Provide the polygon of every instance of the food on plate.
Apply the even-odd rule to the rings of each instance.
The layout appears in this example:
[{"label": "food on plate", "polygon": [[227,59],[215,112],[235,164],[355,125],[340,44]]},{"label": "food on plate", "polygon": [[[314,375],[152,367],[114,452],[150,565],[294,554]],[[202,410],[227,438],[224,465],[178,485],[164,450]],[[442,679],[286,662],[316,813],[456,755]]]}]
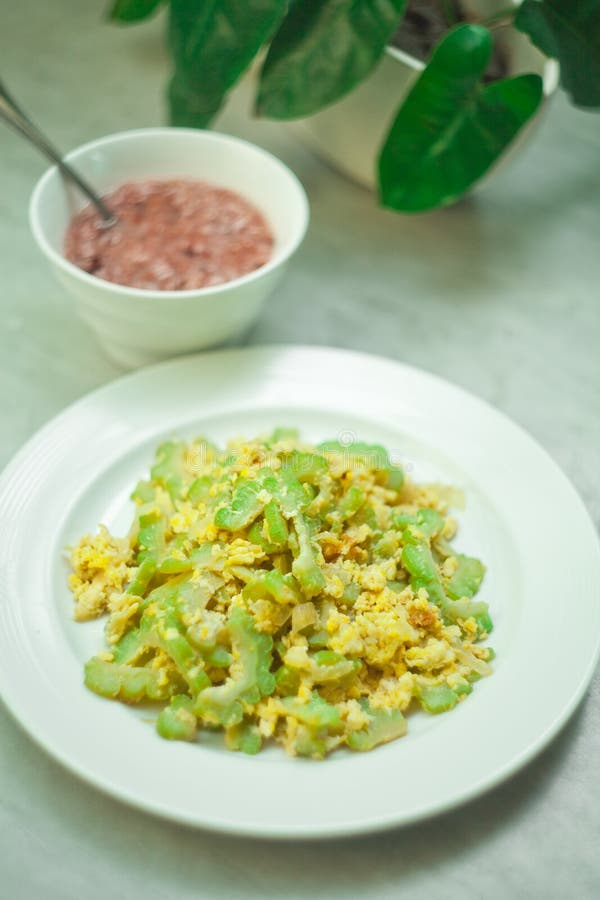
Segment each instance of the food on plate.
[{"label": "food on plate", "polygon": [[272,233],[263,215],[247,200],[235,192],[200,181],[188,179],[153,180],[127,182],[103,197],[119,221],[107,229],[96,209],[90,203],[74,216],[69,225],[65,238],[65,254],[67,259],[85,271],[102,279],[122,285],[149,290],[193,290],[225,283],[258,269],[271,259],[274,242]]},{"label": "food on plate", "polygon": [[457,524],[447,508],[456,492],[442,486],[413,483],[380,445],[328,441],[315,446],[302,442],[295,430],[277,429],[267,438],[231,441],[222,451],[207,440],[168,440],[159,447],[148,479],[139,482],[131,495],[136,507],[132,525],[126,537],[114,537],[102,526],[95,536],[86,535],[71,551],[70,586],[75,598],[75,619],[82,621],[106,615],[106,647],[85,665],[85,684],[99,695],[128,703],[161,702],[156,729],[166,739],[193,741],[206,729],[222,729],[228,749],[254,753],[271,738],[290,754],[320,759],[339,746],[362,752],[406,734],[405,713],[415,704],[432,714],[450,710],[468,696],[475,681],[491,672],[492,649],[481,644],[493,627],[486,603],[475,599],[485,573],[482,562],[453,548]]}]

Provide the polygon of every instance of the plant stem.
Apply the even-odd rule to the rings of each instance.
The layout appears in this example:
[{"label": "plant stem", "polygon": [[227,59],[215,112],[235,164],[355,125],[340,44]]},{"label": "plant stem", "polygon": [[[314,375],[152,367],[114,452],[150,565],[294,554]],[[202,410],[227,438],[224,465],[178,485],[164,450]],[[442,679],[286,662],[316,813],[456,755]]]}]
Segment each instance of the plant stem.
[{"label": "plant stem", "polygon": [[458,17],[455,5],[453,0],[440,0],[440,4],[441,10],[446,20],[446,22],[449,28],[457,24],[458,22]]},{"label": "plant stem", "polygon": [[482,26],[492,29],[506,26],[513,23],[516,11],[516,7],[512,6],[499,11],[481,22]]}]

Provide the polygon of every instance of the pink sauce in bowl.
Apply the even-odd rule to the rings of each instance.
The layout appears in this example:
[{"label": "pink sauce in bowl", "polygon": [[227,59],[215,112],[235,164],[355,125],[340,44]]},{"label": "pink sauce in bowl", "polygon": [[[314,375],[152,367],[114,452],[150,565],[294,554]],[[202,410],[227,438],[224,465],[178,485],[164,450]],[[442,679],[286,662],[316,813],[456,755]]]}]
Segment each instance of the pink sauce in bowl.
[{"label": "pink sauce in bowl", "polygon": [[238,193],[200,181],[188,179],[155,180],[125,183],[103,197],[119,221],[112,228],[104,228],[99,213],[89,204],[73,217],[67,229],[64,245],[66,258],[81,269],[99,278],[122,285],[147,290],[194,290],[224,283],[240,277],[261,267],[271,258],[274,244],[273,234],[260,211]]}]

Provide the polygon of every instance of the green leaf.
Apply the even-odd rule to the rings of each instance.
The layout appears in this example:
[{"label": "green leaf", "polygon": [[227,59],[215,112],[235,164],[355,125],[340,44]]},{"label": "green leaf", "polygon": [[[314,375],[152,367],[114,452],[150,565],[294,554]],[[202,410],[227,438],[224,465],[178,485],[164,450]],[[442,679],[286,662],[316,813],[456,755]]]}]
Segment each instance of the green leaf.
[{"label": "green leaf", "polygon": [[584,107],[600,107],[600,0],[524,0],[516,15],[515,26],[528,35],[535,45],[547,55],[559,60],[561,69],[561,84],[570,94],[574,103]]},{"label": "green leaf", "polygon": [[486,86],[481,82],[492,51],[492,37],[486,29],[477,25],[462,25],[449,32],[435,50],[430,61],[401,106],[380,154],[379,173],[380,194],[383,205],[399,211],[418,212],[453,203],[489,169],[536,110],[542,100],[542,81],[537,75],[525,75],[494,82]]},{"label": "green leaf", "polygon": [[192,0],[171,0],[168,33],[169,45],[174,64],[174,73],[168,89],[172,124],[196,127],[205,127],[221,107],[226,94],[250,64],[262,45],[275,30],[287,8],[287,0]]},{"label": "green leaf", "polygon": [[108,16],[112,20],[124,23],[136,22],[146,18],[153,14],[158,8],[162,4],[163,0],[115,0],[109,12]]},{"label": "green leaf", "polygon": [[397,27],[406,7],[405,0],[301,0],[294,3],[272,42],[262,70],[256,108],[258,114],[277,119],[291,119],[309,115],[344,96],[373,70]]}]

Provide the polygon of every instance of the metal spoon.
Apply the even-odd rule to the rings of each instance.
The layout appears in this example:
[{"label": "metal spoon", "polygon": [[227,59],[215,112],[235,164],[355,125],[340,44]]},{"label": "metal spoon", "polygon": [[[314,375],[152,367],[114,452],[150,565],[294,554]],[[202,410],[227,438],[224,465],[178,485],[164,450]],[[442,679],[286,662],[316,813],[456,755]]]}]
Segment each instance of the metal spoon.
[{"label": "metal spoon", "polygon": [[37,147],[43,154],[56,164],[62,174],[76,184],[79,189],[86,195],[101,215],[103,227],[111,227],[117,223],[118,219],[99,196],[89,185],[68,163],[64,162],[60,155],[20,108],[0,80],[0,117]]}]

